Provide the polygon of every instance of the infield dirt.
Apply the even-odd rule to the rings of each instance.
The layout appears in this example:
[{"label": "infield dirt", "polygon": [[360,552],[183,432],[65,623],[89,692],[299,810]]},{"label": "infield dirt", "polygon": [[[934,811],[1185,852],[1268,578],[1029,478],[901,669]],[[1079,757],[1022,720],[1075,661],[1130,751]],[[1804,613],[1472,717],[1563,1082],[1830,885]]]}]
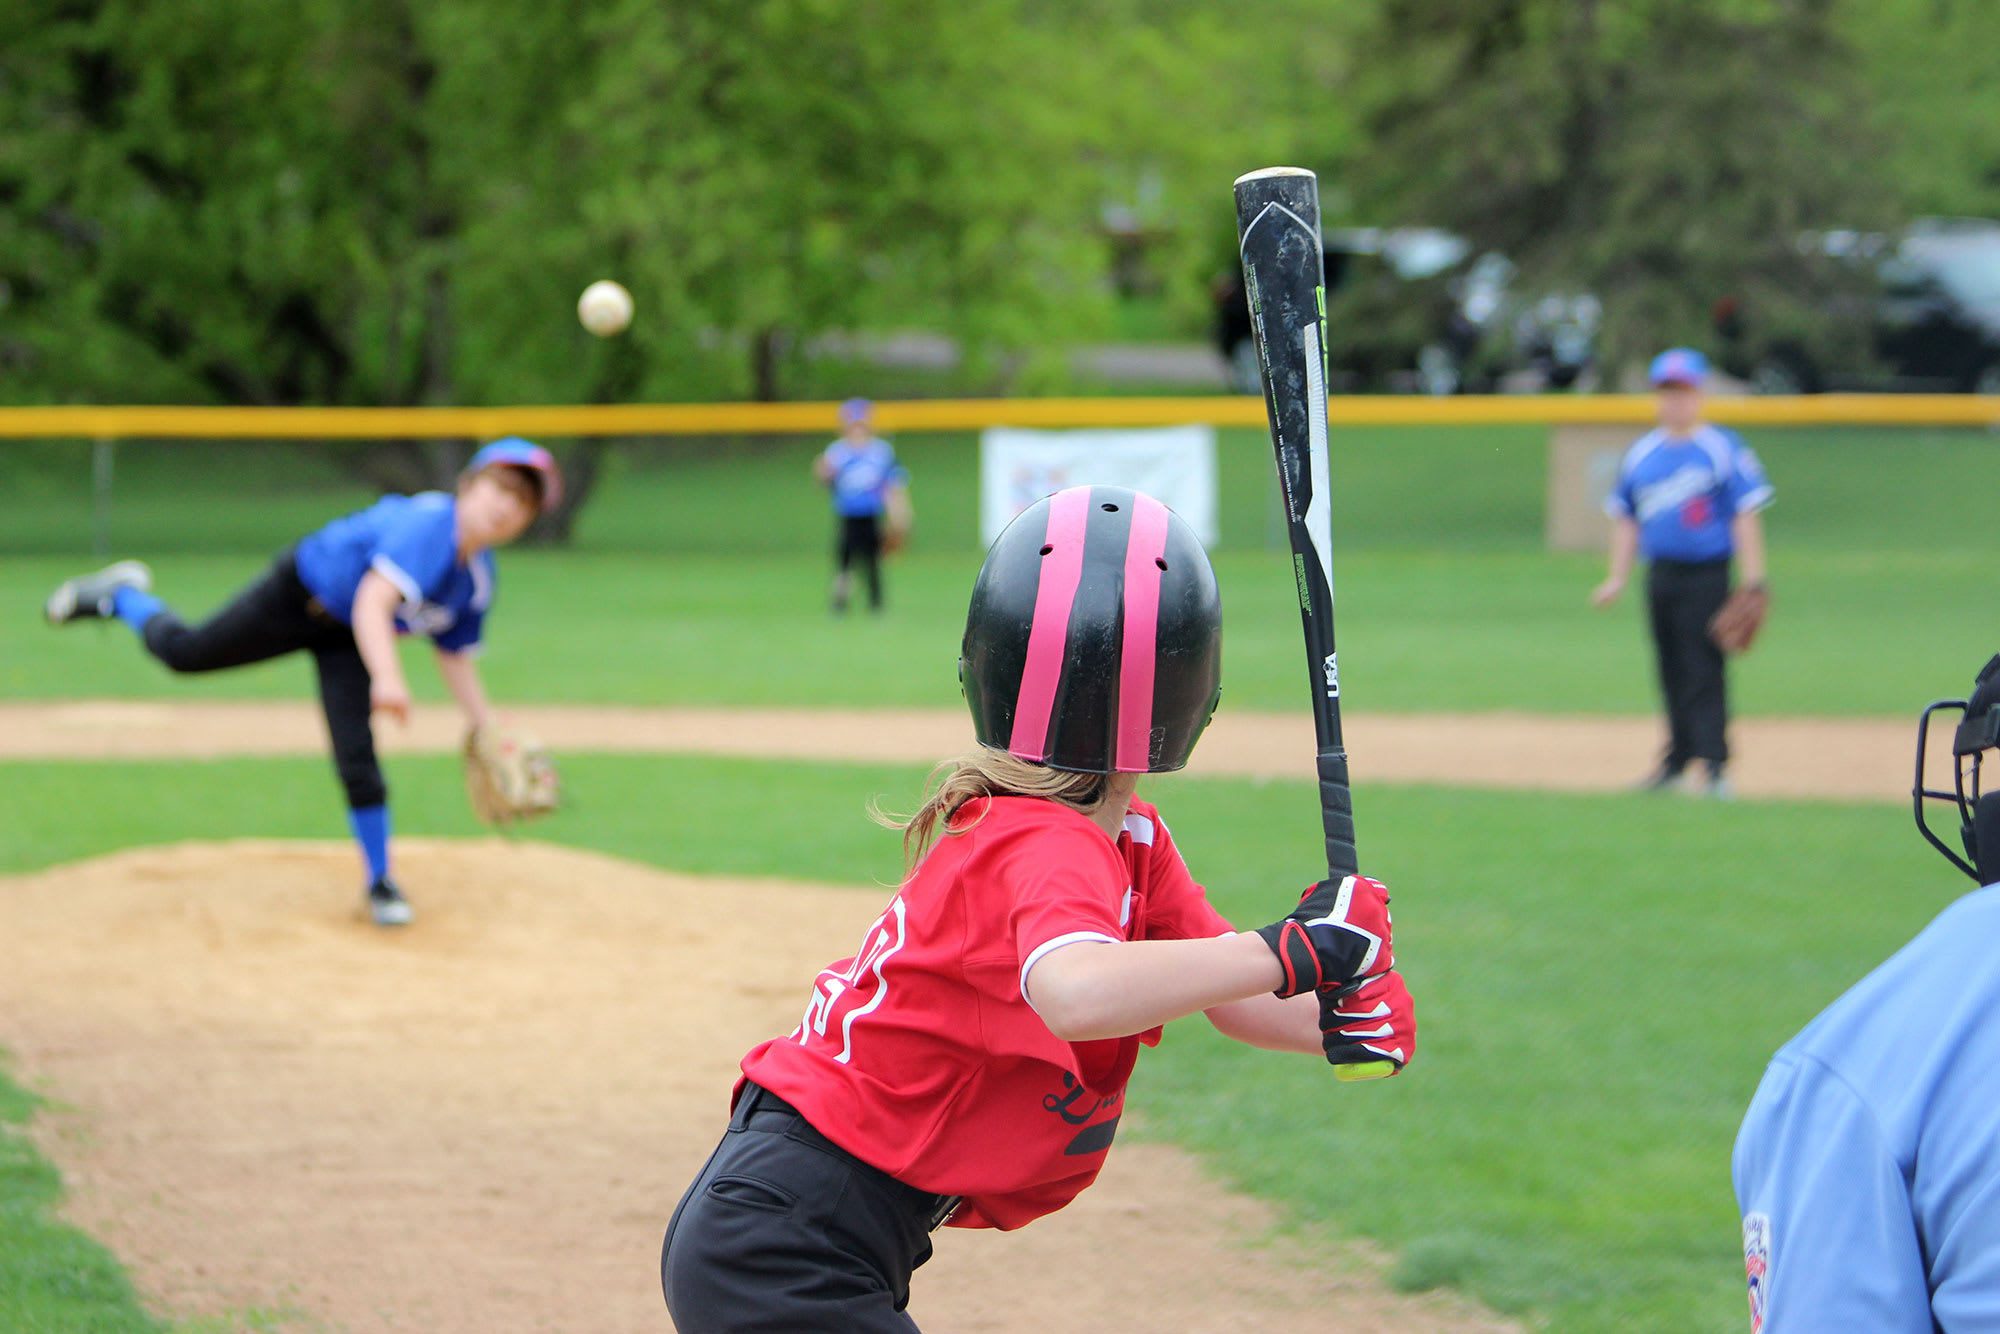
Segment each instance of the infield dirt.
[{"label": "infield dirt", "polygon": [[[1437,783],[1511,789],[1598,791],[1628,786],[1655,763],[1665,737],[1661,722],[1649,717],[1467,713],[1389,714],[1362,712],[1344,720],[1356,783]],[[782,759],[928,764],[972,745],[971,727],[963,709],[803,710],[527,705],[508,712],[556,752],[661,752]],[[324,753],[324,726],[315,707],[306,702],[0,701],[0,758],[119,759]],[[1745,718],[1731,724],[1734,786],[1744,796],[1849,800],[1906,800],[1915,741],[1912,719]],[[1224,709],[1201,739],[1187,772],[1204,776],[1311,779],[1314,742],[1309,715]],[[385,753],[449,752],[459,745],[457,713],[446,706],[419,706],[409,728],[378,724],[378,741]]]}]

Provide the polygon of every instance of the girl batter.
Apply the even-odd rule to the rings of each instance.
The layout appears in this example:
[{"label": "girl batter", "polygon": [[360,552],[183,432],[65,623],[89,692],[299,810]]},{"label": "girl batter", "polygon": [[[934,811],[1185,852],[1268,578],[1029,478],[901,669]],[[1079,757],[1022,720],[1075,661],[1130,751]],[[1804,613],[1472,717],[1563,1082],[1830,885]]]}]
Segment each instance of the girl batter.
[{"label": "girl batter", "polygon": [[974,588],[960,669],[981,749],[945,764],[925,805],[902,826],[912,871],[853,956],[820,972],[799,1027],[745,1056],[728,1132],[674,1214],[661,1260],[667,1305],[681,1334],[790,1330],[915,1331],[906,1309],[911,1272],[931,1255],[928,1233],[939,1225],[1012,1229],[1064,1205],[1096,1177],[1113,1139],[1139,1046],[1157,1043],[1164,1022],[1200,1011],[1234,1039],[1394,1073],[1414,1051],[1412,1003],[1394,966],[1385,890],[1365,877],[1315,885],[1288,919],[1239,934],[1206,902],[1154,807],[1134,795],[1137,773],[1181,769],[1211,714],[1219,689],[1219,603],[1208,559],[1191,529],[1150,496],[1101,485],[1069,489],[1030,507],[994,543]]}]

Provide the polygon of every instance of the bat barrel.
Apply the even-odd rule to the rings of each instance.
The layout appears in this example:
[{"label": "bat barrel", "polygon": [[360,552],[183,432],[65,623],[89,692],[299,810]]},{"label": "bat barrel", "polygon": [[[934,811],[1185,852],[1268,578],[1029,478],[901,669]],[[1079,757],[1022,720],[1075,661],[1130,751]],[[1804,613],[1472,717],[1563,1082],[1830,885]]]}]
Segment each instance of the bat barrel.
[{"label": "bat barrel", "polygon": [[1301,168],[1270,167],[1239,176],[1234,186],[1245,293],[1263,381],[1268,419],[1286,511],[1314,717],[1323,821],[1330,876],[1356,873],[1354,834],[1346,755],[1341,737],[1338,660],[1335,648],[1331,559],[1331,488],[1326,410],[1327,372],[1325,282],[1316,176]]}]

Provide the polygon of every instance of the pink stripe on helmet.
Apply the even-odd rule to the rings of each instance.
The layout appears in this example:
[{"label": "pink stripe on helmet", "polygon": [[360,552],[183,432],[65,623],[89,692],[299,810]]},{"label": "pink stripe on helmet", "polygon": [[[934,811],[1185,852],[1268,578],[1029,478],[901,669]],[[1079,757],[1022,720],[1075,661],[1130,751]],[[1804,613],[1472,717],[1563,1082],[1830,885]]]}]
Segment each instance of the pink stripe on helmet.
[{"label": "pink stripe on helmet", "polygon": [[1070,614],[1081,577],[1091,489],[1086,486],[1067,489],[1052,496],[1044,545],[1051,549],[1040,565],[1035,604],[1008,749],[1014,756],[1039,762],[1045,758],[1051,718],[1067,645]]},{"label": "pink stripe on helmet", "polygon": [[1169,510],[1155,498],[1135,492],[1123,581],[1123,623],[1118,702],[1115,771],[1146,772],[1150,767],[1159,605],[1163,571],[1159,562],[1165,550],[1169,528]]}]

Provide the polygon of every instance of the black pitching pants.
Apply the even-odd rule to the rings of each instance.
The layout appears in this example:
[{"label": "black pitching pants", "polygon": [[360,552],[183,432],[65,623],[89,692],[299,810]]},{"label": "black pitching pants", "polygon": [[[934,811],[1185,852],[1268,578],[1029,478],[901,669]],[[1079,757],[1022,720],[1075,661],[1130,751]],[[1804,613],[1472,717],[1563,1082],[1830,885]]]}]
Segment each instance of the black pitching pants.
[{"label": "black pitching pants", "polygon": [[148,619],[141,633],[146,649],[176,673],[200,673],[238,667],[301,650],[312,652],[336,768],[351,809],[384,805],[388,791],[374,748],[370,713],[370,678],[350,628],[322,608],[300,580],[292,552],[286,552],[259,578],[201,624],[190,628],[169,610]]}]

